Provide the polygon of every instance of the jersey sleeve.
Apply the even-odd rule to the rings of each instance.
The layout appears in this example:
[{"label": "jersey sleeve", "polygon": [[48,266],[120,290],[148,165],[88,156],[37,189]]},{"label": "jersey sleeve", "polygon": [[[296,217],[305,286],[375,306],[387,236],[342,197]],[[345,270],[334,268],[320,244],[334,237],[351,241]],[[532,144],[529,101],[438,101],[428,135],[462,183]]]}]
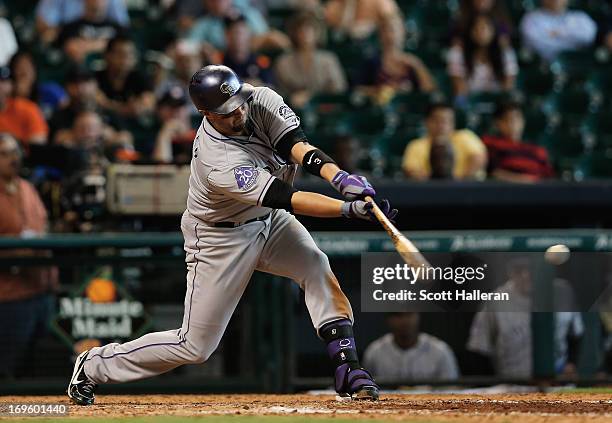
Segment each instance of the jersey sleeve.
[{"label": "jersey sleeve", "polygon": [[271,89],[264,89],[261,95],[256,114],[260,124],[269,137],[272,147],[276,147],[277,142],[286,134],[300,126],[300,119],[290,107],[286,105],[282,97]]},{"label": "jersey sleeve", "polygon": [[252,205],[261,206],[266,193],[270,187],[275,178],[265,169],[248,164],[245,164],[211,171],[208,177],[208,182],[218,191],[238,201]]}]

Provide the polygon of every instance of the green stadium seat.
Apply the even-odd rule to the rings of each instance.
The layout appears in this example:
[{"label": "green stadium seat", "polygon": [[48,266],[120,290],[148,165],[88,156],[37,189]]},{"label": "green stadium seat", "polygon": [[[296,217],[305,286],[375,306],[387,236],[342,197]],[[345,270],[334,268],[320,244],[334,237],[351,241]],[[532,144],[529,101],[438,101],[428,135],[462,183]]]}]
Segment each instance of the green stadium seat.
[{"label": "green stadium seat", "polygon": [[385,162],[385,174],[389,176],[394,176],[401,173],[401,164],[405,148],[411,140],[421,137],[424,133],[424,129],[421,127],[418,128],[402,129],[388,135],[380,137],[372,143],[371,148],[375,155],[382,156]]},{"label": "green stadium seat", "polygon": [[546,147],[557,168],[566,167],[560,165],[565,161],[570,161],[578,159],[585,151],[584,138],[579,132],[574,132],[570,133],[563,130],[555,130],[554,132],[542,134],[538,139],[538,144]]},{"label": "green stadium seat", "polygon": [[582,132],[592,135],[594,141],[593,144],[594,149],[600,151],[612,149],[612,112],[606,111],[589,116],[583,123]]},{"label": "green stadium seat", "polygon": [[515,25],[519,24],[520,20],[525,13],[533,9],[535,5],[533,0],[506,0],[507,8],[511,18]]},{"label": "green stadium seat", "polygon": [[534,142],[540,138],[543,135],[551,131],[552,125],[547,115],[537,108],[531,109],[528,108],[524,110],[525,124],[523,139],[529,142]]},{"label": "green stadium seat", "polygon": [[579,85],[585,83],[591,71],[596,67],[597,62],[594,48],[576,51],[567,51],[560,54],[549,67],[555,76],[556,81],[561,85],[566,87]]},{"label": "green stadium seat", "polygon": [[441,1],[431,1],[419,0],[408,12],[406,18],[406,26],[409,30],[416,29],[420,46],[437,47],[446,45],[449,32],[449,22],[451,22],[458,6],[458,2],[453,0]]},{"label": "green stadium seat", "polygon": [[406,51],[420,58],[423,63],[430,69],[439,69],[441,68],[446,69],[446,59],[447,49],[443,48],[419,48],[415,49],[407,49]]},{"label": "green stadium seat", "polygon": [[517,88],[532,101],[541,99],[553,91],[555,81],[554,76],[546,66],[535,66],[525,67],[521,69],[517,79]]},{"label": "green stadium seat", "polygon": [[469,95],[467,99],[467,105],[466,110],[471,113],[493,115],[498,103],[504,101],[517,100],[512,93],[507,93],[503,92],[499,93],[483,92],[476,92]]},{"label": "green stadium seat", "polygon": [[596,98],[589,92],[581,88],[572,88],[550,94],[546,99],[544,103],[544,110],[548,113],[557,113],[563,116],[568,114],[581,115],[586,115],[590,113],[594,113],[598,110],[600,100]]},{"label": "green stadium seat", "polygon": [[574,172],[579,174],[583,177],[587,179],[612,178],[612,148],[604,152],[598,152],[586,155],[579,160],[575,166]]},{"label": "green stadium seat", "polygon": [[590,74],[585,86],[585,88],[594,98],[599,100],[601,104],[601,108],[612,112],[612,66],[606,66],[597,69]]}]

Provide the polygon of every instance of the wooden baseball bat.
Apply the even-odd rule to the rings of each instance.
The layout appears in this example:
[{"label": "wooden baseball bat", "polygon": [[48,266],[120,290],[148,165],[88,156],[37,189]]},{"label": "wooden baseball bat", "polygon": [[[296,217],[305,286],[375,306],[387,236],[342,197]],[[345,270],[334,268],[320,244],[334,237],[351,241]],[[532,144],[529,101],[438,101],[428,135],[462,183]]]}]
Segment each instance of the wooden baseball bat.
[{"label": "wooden baseball bat", "polygon": [[427,268],[431,267],[431,265],[425,258],[414,244],[404,236],[401,233],[393,224],[382,211],[373,199],[372,197],[366,195],[365,200],[373,204],[373,208],[372,210],[375,216],[389,235],[397,251],[408,265],[415,267],[423,266]]}]

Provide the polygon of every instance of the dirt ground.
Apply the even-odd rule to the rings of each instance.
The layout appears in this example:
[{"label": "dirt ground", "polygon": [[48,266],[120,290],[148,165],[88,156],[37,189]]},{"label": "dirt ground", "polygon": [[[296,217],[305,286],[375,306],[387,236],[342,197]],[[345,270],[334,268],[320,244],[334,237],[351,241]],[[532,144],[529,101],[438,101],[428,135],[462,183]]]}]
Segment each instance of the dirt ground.
[{"label": "dirt ground", "polygon": [[[526,394],[472,395],[447,394],[443,395],[428,394],[424,395],[396,394],[383,395],[379,402],[337,402],[333,396],[317,395],[152,395],[127,396],[98,395],[95,406],[86,407],[70,406],[69,413],[70,418],[78,419],[86,416],[102,418],[144,416],[170,416],[249,415],[261,416],[274,415],[296,415],[325,418],[375,419],[429,422],[518,422],[522,423],[541,422],[612,422],[612,395],[597,393],[565,393],[547,394],[532,393]],[[65,396],[25,397],[6,397],[0,397],[0,403],[55,403],[70,404]]]}]

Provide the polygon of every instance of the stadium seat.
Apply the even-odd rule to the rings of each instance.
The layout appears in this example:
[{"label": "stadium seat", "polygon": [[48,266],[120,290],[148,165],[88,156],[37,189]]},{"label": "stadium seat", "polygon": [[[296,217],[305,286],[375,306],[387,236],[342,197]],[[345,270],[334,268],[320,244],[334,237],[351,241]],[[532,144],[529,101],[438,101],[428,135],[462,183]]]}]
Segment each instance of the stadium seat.
[{"label": "stadium seat", "polygon": [[523,94],[529,98],[530,102],[536,101],[540,101],[551,92],[553,91],[555,81],[554,76],[546,66],[537,66],[521,67],[517,80],[517,87]]},{"label": "stadium seat", "polygon": [[519,26],[518,25],[523,15],[527,12],[531,10],[535,7],[533,0],[507,0],[506,3],[510,16],[515,25]]},{"label": "stadium seat", "polygon": [[596,152],[591,154],[587,154],[578,161],[575,166],[574,172],[586,179],[612,178],[612,149],[609,149],[603,152]]},{"label": "stadium seat", "polygon": [[446,60],[447,48],[437,48],[427,48],[407,49],[406,51],[420,58],[423,63],[430,69],[438,69],[442,68],[446,69]]},{"label": "stadium seat", "polygon": [[604,66],[606,67],[601,67],[591,73],[585,85],[585,89],[596,99],[601,103],[601,108],[612,112],[612,66]]},{"label": "stadium seat", "polygon": [[384,158],[385,166],[384,173],[389,176],[396,176],[402,174],[401,166],[403,155],[406,147],[411,140],[421,137],[424,132],[423,127],[416,127],[410,129],[406,128],[374,140],[371,146],[374,155],[380,156]]},{"label": "stadium seat", "polygon": [[447,39],[449,35],[449,24],[452,20],[455,12],[458,6],[458,2],[453,0],[439,1],[432,1],[418,0],[415,5],[408,12],[406,18],[406,26],[409,31],[415,28],[418,32],[419,46],[432,47],[434,48],[447,45]]},{"label": "stadium seat", "polygon": [[595,150],[602,151],[612,149],[612,112],[606,111],[589,116],[583,123],[582,132],[591,135],[593,138],[593,146]]},{"label": "stadium seat", "polygon": [[554,132],[542,134],[538,139],[538,144],[546,147],[551,157],[557,168],[566,167],[561,164],[564,162],[566,163],[577,160],[585,151],[584,138],[578,131],[569,133],[562,130],[555,130]]},{"label": "stadium seat", "polygon": [[567,51],[560,54],[549,67],[555,76],[556,81],[564,87],[574,86],[585,83],[591,70],[597,65],[596,57],[594,48],[576,51]]},{"label": "stadium seat", "polygon": [[551,131],[553,126],[549,119],[549,117],[538,108],[524,108],[525,127],[523,137],[527,142],[535,142],[543,135]]},{"label": "stadium seat", "polygon": [[549,95],[544,102],[544,109],[548,114],[553,113],[557,113],[563,116],[568,114],[579,115],[584,115],[596,112],[599,107],[600,100],[596,98],[590,93],[580,88],[570,88],[560,92],[556,92]]}]

